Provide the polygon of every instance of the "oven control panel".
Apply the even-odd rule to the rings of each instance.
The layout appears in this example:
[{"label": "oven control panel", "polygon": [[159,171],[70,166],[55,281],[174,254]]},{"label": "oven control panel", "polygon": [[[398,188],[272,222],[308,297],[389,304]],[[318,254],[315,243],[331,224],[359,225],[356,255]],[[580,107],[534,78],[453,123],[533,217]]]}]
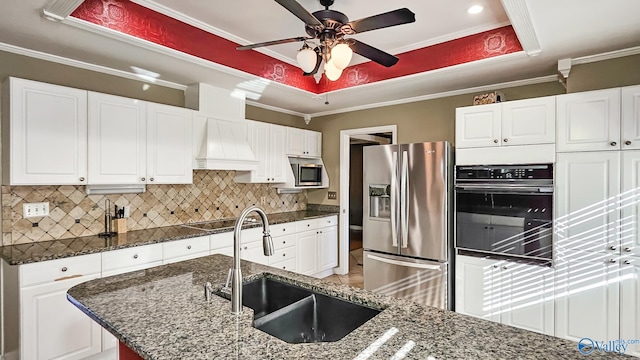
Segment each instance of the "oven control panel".
[{"label": "oven control panel", "polygon": [[553,179],[553,164],[536,164],[534,165],[484,165],[462,166],[456,166],[456,179],[459,180],[510,180]]}]

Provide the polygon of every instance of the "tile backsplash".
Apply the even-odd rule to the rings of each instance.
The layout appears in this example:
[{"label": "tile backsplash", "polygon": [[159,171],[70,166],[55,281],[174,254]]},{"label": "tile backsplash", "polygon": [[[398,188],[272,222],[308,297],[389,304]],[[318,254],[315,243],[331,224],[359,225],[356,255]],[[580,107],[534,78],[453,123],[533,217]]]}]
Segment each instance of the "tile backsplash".
[{"label": "tile backsplash", "polygon": [[[148,185],[146,192],[139,194],[87,195],[84,186],[2,186],[2,244],[8,245],[78,237],[98,234],[104,230],[105,199],[109,199],[112,205],[130,206],[130,216],[127,220],[128,230],[135,230],[235,217],[246,207],[254,204],[263,207],[267,213],[305,210],[307,205],[306,191],[294,194],[277,194],[276,189],[266,184],[241,184],[234,181],[235,171],[198,170],[194,172],[193,185]],[[49,202],[50,217],[23,219],[23,203]]]}]

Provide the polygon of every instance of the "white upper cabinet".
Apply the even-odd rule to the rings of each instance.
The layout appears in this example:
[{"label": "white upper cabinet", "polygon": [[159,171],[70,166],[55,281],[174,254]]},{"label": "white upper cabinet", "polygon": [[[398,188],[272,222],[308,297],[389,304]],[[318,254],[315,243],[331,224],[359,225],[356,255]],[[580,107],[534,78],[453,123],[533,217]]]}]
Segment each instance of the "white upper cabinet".
[{"label": "white upper cabinet", "polygon": [[456,147],[463,148],[488,147],[539,144],[552,144],[555,140],[555,97],[552,96],[492,104],[466,107],[456,109]]},{"label": "white upper cabinet", "polygon": [[8,160],[3,169],[4,185],[86,185],[87,173],[87,91],[15,78],[10,78],[4,82],[2,92],[2,132],[3,158]]},{"label": "white upper cabinet", "polygon": [[287,127],[286,138],[287,136],[287,145],[286,154],[288,155],[304,157],[321,157],[322,149],[322,134],[319,132],[295,128]]},{"label": "white upper cabinet", "polygon": [[146,103],[139,100],[104,94],[89,92],[89,184],[146,184],[146,136],[147,132],[146,123]]},{"label": "white upper cabinet", "polygon": [[620,150],[620,88],[610,89],[576,93],[557,96],[557,152],[600,150]]},{"label": "white upper cabinet", "polygon": [[192,150],[192,111],[187,109],[152,103],[147,104],[147,142],[146,173],[147,183],[154,184],[189,184],[193,183]]},{"label": "white upper cabinet", "polygon": [[286,127],[257,121],[247,120],[248,125],[248,141],[252,151],[258,162],[257,170],[246,172],[238,172],[235,179],[237,182],[258,183],[282,183],[286,181],[286,175],[285,171],[288,163],[285,153],[285,145]]},{"label": "white upper cabinet", "polygon": [[640,149],[640,86],[631,86],[622,88],[622,134],[621,139],[622,145],[622,149]]}]

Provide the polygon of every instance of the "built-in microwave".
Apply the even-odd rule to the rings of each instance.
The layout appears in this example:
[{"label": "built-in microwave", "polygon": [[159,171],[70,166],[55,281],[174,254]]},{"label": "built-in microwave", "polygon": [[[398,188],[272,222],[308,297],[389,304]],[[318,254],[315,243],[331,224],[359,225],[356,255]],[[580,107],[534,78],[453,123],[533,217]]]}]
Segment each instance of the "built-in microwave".
[{"label": "built-in microwave", "polygon": [[322,185],[322,164],[315,164],[311,163],[307,164],[297,163],[299,164],[291,164],[292,169],[294,174],[295,182],[295,186],[318,186]]}]

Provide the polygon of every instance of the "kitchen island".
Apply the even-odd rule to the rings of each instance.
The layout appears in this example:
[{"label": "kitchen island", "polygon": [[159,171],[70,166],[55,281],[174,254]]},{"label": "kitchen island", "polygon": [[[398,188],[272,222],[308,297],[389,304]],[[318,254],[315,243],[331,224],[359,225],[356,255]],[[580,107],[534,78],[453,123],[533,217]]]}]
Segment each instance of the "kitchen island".
[{"label": "kitchen island", "polygon": [[[320,293],[350,301],[383,311],[342,339],[334,342],[299,344],[290,344],[252,327],[253,311],[245,306],[243,315],[237,316],[230,314],[230,301],[215,295],[207,302],[203,290],[205,282],[212,282],[215,292],[222,287],[233,259],[223,255],[210,256],[90,281],[71,288],[68,292],[68,300],[117,337],[120,342],[144,359],[319,359],[387,359],[392,358],[429,359],[566,359],[582,357],[577,348],[577,343],[430,307],[425,307],[409,301],[389,297],[245,261],[241,262],[245,282],[262,277],[268,277],[290,283]],[[620,358],[614,355],[594,352],[589,356],[599,358]]]}]

